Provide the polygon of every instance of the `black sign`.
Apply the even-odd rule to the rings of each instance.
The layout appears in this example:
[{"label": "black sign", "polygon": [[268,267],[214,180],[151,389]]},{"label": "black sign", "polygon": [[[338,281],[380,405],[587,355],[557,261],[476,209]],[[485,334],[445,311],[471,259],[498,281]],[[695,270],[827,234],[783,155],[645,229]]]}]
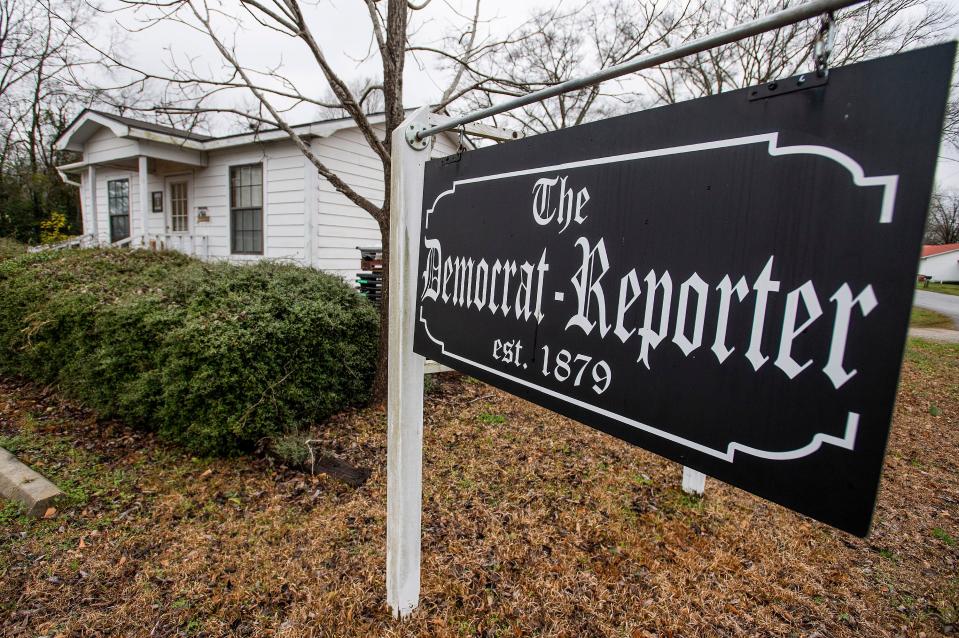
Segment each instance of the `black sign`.
[{"label": "black sign", "polygon": [[[844,530],[865,536],[870,524],[894,402],[955,49],[952,43],[832,70],[825,84],[800,90],[743,90],[619,117],[427,163],[414,351],[524,398]],[[800,79],[781,81],[783,89],[800,88]]]}]

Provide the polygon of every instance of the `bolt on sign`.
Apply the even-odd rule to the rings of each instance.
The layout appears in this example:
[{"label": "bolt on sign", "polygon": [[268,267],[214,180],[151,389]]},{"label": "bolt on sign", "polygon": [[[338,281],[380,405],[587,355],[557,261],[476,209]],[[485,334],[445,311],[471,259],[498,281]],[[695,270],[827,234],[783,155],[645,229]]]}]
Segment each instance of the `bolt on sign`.
[{"label": "bolt on sign", "polygon": [[890,424],[955,51],[952,43],[831,70],[825,83],[813,75],[641,112],[428,162],[425,175],[414,351],[542,406],[849,532],[865,536],[869,528]]}]

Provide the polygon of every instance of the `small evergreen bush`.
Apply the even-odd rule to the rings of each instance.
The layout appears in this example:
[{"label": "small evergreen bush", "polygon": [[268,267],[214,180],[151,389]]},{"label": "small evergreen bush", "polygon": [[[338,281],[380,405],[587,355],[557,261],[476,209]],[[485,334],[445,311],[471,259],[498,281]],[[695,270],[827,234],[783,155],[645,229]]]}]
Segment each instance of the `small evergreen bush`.
[{"label": "small evergreen bush", "polygon": [[323,419],[345,407],[368,401],[377,344],[377,312],[364,298],[337,277],[300,267],[262,262],[251,266],[205,263],[174,253],[121,250],[70,250],[26,255],[0,262],[0,372],[20,374],[41,382],[58,384],[63,391],[101,412],[156,431],[200,454],[229,454],[249,450],[263,438],[277,436]]}]

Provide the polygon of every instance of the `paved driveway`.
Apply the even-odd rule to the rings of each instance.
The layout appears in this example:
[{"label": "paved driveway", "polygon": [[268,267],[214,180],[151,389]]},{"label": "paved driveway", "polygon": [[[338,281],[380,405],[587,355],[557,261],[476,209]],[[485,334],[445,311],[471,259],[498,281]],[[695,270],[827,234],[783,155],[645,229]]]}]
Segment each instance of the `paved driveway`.
[{"label": "paved driveway", "polygon": [[959,343],[959,330],[944,329],[938,328],[910,328],[908,333],[910,337],[916,337],[928,340],[949,343]]},{"label": "paved driveway", "polygon": [[951,317],[959,328],[959,296],[944,294],[921,290],[916,290],[914,301],[914,305],[941,313]]}]

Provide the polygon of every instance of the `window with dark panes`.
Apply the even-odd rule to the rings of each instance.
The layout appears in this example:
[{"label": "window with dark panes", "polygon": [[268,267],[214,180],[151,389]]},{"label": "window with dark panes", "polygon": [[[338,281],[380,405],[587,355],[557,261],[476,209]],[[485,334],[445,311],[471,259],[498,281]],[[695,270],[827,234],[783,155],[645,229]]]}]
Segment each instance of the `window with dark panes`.
[{"label": "window with dark panes", "polygon": [[235,254],[263,254],[263,170],[261,163],[230,167],[230,209],[231,231],[231,252]]},{"label": "window with dark panes", "polygon": [[128,178],[119,180],[107,181],[108,206],[110,233],[110,241],[114,242],[130,237],[130,203],[129,182]]}]

